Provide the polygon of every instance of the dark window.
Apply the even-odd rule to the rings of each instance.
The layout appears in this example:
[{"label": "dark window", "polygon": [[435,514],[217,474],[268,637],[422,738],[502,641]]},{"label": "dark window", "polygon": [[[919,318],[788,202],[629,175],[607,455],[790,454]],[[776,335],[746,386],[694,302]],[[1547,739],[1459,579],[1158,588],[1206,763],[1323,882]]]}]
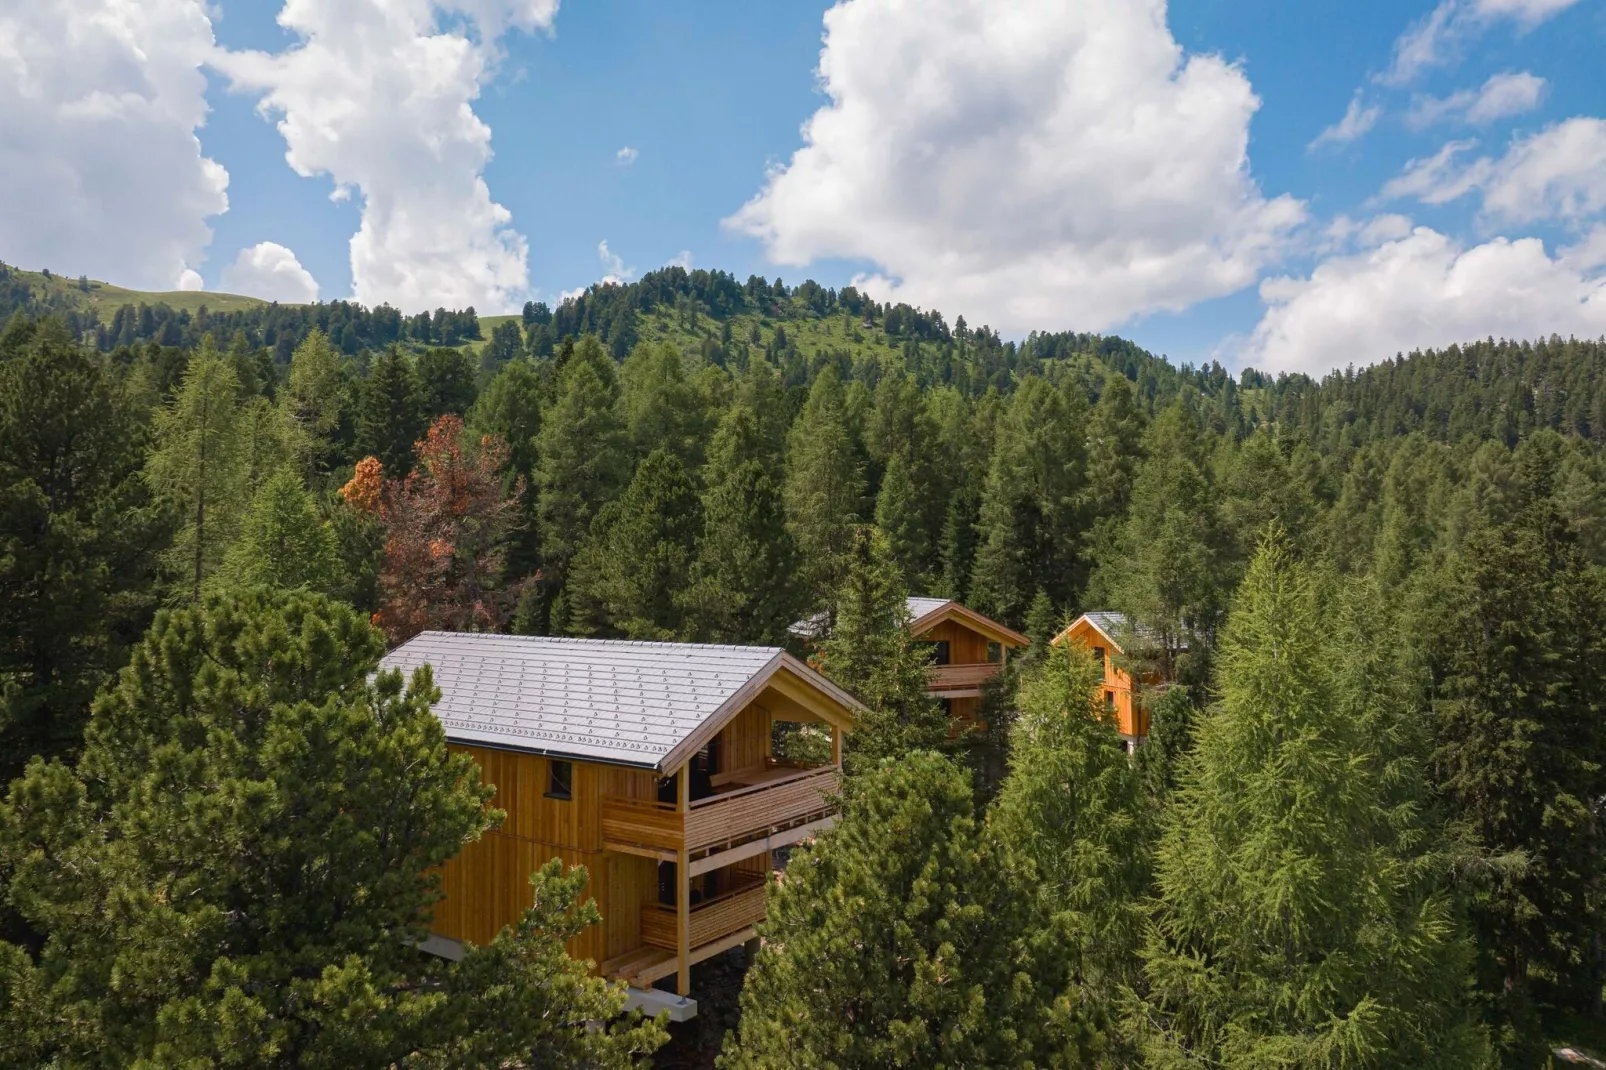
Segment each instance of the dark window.
[{"label": "dark window", "polygon": [[953,700],[949,699],[941,699],[941,704],[944,711],[945,715],[951,718],[953,715]]},{"label": "dark window", "polygon": [[549,783],[546,797],[565,800],[572,799],[572,762],[554,759],[549,761]]},{"label": "dark window", "polygon": [[942,640],[931,643],[934,652],[932,664],[940,666],[950,665],[951,661],[950,641]]},{"label": "dark window", "polygon": [[1106,709],[1109,711],[1115,711],[1115,692],[1106,690],[1104,693]]},{"label": "dark window", "polygon": [[1002,661],[1003,653],[1003,649],[1002,644],[995,642],[989,642],[987,645],[987,661],[990,663],[998,663]]},{"label": "dark window", "polygon": [[1106,654],[1105,648],[1098,646],[1092,647],[1092,654],[1101,673],[1104,671]]},{"label": "dark window", "polygon": [[676,862],[659,862],[658,867],[658,900],[661,905],[673,907],[677,905],[677,893],[678,887]]}]

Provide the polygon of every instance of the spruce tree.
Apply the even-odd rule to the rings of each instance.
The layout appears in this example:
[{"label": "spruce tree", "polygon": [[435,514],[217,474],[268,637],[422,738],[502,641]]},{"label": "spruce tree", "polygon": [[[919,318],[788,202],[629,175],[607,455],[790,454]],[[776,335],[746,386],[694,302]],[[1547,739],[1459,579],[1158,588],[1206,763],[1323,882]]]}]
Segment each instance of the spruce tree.
[{"label": "spruce tree", "polygon": [[675,454],[688,471],[695,471],[702,463],[704,446],[710,427],[707,401],[686,374],[683,360],[677,348],[668,343],[645,343],[637,346],[621,368],[622,402],[628,432],[636,457],[643,457],[658,449],[666,449]]},{"label": "spruce tree", "polygon": [[889,553],[909,584],[923,589],[928,581],[924,569],[930,555],[929,529],[921,511],[918,492],[911,479],[911,466],[903,451],[893,454],[887,461],[875,507],[875,523],[887,538]]},{"label": "spruce tree", "polygon": [[[1038,589],[1063,603],[1070,603],[1085,581],[1082,542],[1082,514],[1078,504],[1084,489],[1085,398],[1077,387],[1072,393],[1060,392],[1035,375],[1022,380],[997,431],[985,483],[978,526],[980,537],[972,573],[970,598],[976,608],[1008,622],[1020,623]],[[1080,411],[1073,411],[1075,399],[1080,399]]]},{"label": "spruce tree", "polygon": [[287,469],[268,479],[256,493],[242,521],[240,534],[227,551],[213,582],[227,586],[262,586],[286,590],[300,589],[331,594],[337,587],[337,550],[334,533],[321,521],[314,501],[294,472]]},{"label": "spruce tree", "polygon": [[845,420],[842,385],[829,367],[817,376],[806,404],[788,438],[786,473],[783,491],[789,527],[798,546],[801,577],[812,604],[823,605],[840,585],[845,574],[852,536],[858,523],[864,484],[862,468]]},{"label": "spruce tree", "polygon": [[1144,421],[1129,380],[1122,374],[1110,373],[1106,377],[1097,402],[1092,409],[1087,431],[1087,508],[1089,516],[1091,552],[1102,565],[1116,552],[1115,542],[1130,499],[1138,466],[1141,461]]},{"label": "spruce tree", "polygon": [[1526,499],[1507,522],[1485,522],[1473,531],[1450,571],[1454,579],[1435,612],[1448,615],[1438,655],[1436,770],[1457,816],[1470,823],[1486,847],[1497,853],[1524,852],[1528,862],[1520,872],[1507,874],[1477,900],[1473,916],[1485,956],[1483,984],[1496,999],[1502,1019],[1520,1021],[1534,999],[1581,1012],[1597,1012],[1605,969],[1600,935],[1606,922],[1606,845],[1598,801],[1606,796],[1606,580],[1585,561],[1574,536],[1549,500],[1550,473],[1542,464],[1528,463],[1523,470]]},{"label": "spruce tree", "polygon": [[[543,414],[537,440],[537,516],[543,564],[543,588],[554,597],[565,585],[570,562],[588,533],[595,513],[616,495],[630,476],[627,439],[618,411],[618,387],[614,364],[595,337],[583,338],[559,373],[555,397]],[[565,622],[554,619],[551,626],[561,629]]]},{"label": "spruce tree", "polygon": [[474,359],[465,351],[449,348],[431,348],[416,358],[415,369],[419,391],[419,399],[425,423],[430,423],[444,415],[452,414],[463,416],[469,412],[477,398],[477,368]]},{"label": "spruce tree", "polygon": [[356,445],[360,455],[378,457],[388,477],[401,479],[411,470],[415,443],[422,437],[427,425],[418,381],[410,362],[396,347],[390,347],[375,360],[362,384],[358,405],[356,428]]},{"label": "spruce tree", "polygon": [[830,606],[830,633],[819,646],[818,662],[825,674],[857,696],[866,706],[848,740],[847,760],[850,771],[866,768],[914,749],[947,750],[952,748],[950,720],[940,704],[927,696],[926,669],[932,656],[928,645],[916,643],[907,629],[910,622],[904,583],[881,534],[872,528],[856,529],[849,553],[847,575]]},{"label": "spruce tree", "polygon": [[974,818],[968,774],[948,759],[915,750],[849,779],[836,827],[793,855],[783,879],[772,884],[760,932],[765,942],[742,987],[740,1027],[727,1035],[720,1069],[837,1067],[846,1070],[897,1067],[1083,1065],[1098,1041],[1071,1007],[1049,1009],[1058,992],[1040,984],[1027,941],[1031,918],[1026,901],[1005,878],[997,850]]},{"label": "spruce tree", "polygon": [[1274,533],[1261,545],[1235,601],[1218,660],[1218,703],[1204,717],[1164,818],[1156,868],[1158,890],[1144,956],[1150,990],[1145,1039],[1152,1065],[1465,1067],[1484,1063],[1487,1044],[1468,1007],[1471,947],[1459,930],[1444,835],[1427,807],[1419,753],[1383,727],[1418,717],[1396,676],[1376,670],[1394,640],[1387,615],[1369,609],[1335,621],[1319,608],[1333,601]]},{"label": "spruce tree", "polygon": [[639,1023],[591,1029],[621,1011],[624,997],[563,953],[562,941],[596,918],[577,898],[584,873],[562,876],[556,863],[534,875],[536,907],[517,930],[451,964],[418,951],[439,893],[435,870],[498,819],[472,757],[451,753],[429,704],[440,697],[425,669],[405,685],[396,672],[372,677],[384,641],[356,612],[307,593],[271,594],[260,589],[161,614],[117,681],[99,698],[78,767],[35,761],[0,808],[0,863],[8,874],[4,903],[45,939],[27,948],[0,943],[0,1050],[14,1065],[131,1066],[629,1065],[662,1040],[662,1031]]},{"label": "spruce tree", "polygon": [[181,524],[168,558],[188,598],[198,601],[207,576],[217,567],[234,536],[249,498],[250,449],[239,413],[238,383],[232,366],[218,354],[208,334],[190,360],[176,397],[156,418],[154,447],[147,457],[145,471],[152,488],[177,511]]},{"label": "spruce tree", "polygon": [[0,677],[12,691],[0,714],[0,781],[9,782],[30,756],[67,754],[76,747],[95,689],[117,664],[153,610],[157,554],[171,528],[172,514],[154,502],[140,471],[148,436],[126,395],[110,380],[100,359],[81,348],[57,322],[49,319],[32,328],[0,365]]},{"label": "spruce tree", "polygon": [[760,462],[747,459],[732,470],[721,469],[711,460],[710,484],[702,498],[704,529],[698,541],[691,585],[681,600],[687,612],[690,634],[701,641],[745,644],[785,642],[788,628],[800,612],[796,550],[786,525],[780,492]]},{"label": "spruce tree", "polygon": [[703,519],[697,492],[677,454],[659,448],[643,459],[625,493],[598,512],[587,539],[575,557],[568,581],[569,629],[578,634],[612,634],[637,639],[671,639],[684,632],[681,607],[691,580],[696,538],[702,533]]}]

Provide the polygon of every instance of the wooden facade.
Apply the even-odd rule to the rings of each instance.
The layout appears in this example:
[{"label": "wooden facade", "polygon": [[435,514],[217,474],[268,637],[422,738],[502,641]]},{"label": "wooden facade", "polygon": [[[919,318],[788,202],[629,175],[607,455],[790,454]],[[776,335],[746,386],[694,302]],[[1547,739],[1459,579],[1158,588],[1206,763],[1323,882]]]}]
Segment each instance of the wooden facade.
[{"label": "wooden facade", "polygon": [[929,643],[934,647],[934,664],[927,669],[929,695],[943,701],[954,719],[968,723],[977,719],[983,686],[1004,668],[1010,651],[1029,645],[1028,637],[950,600],[912,621],[911,632],[917,641]]},{"label": "wooden facade", "polygon": [[1054,638],[1055,647],[1068,644],[1085,649],[1098,658],[1102,665],[1101,698],[1108,715],[1130,747],[1141,743],[1149,733],[1149,715],[1141,700],[1130,672],[1119,664],[1118,658],[1124,653],[1115,637],[1100,628],[1085,614]]},{"label": "wooden facade", "polygon": [[[753,926],[763,917],[765,887],[776,848],[798,842],[831,824],[839,781],[842,733],[851,726],[853,710],[797,673],[782,668],[738,709],[710,728],[702,748],[666,775],[658,770],[454,743],[451,749],[473,755],[497,793],[491,805],[506,812],[505,821],[446,864],[442,873],[444,900],[437,906],[431,931],[440,937],[483,945],[519,919],[532,902],[528,876],[553,857],[587,870],[588,890],[603,920],[571,942],[570,954],[590,960],[597,971],[643,988],[671,976],[680,995],[689,994],[691,964],[754,938]],[[810,769],[776,759],[773,750],[775,721],[813,723],[830,731],[833,761]],[[557,783],[568,786],[567,798],[554,795],[554,763],[562,763]]]}]

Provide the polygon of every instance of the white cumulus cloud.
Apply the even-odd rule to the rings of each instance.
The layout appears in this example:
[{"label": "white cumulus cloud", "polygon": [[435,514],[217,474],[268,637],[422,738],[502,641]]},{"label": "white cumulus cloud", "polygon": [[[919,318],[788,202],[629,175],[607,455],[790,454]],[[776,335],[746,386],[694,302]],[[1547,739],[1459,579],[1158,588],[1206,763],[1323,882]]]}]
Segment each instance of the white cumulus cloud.
[{"label": "white cumulus cloud", "polygon": [[205,80],[201,68],[213,47],[212,29],[201,0],[43,0],[0,5],[0,204],[0,249],[8,260],[27,267],[47,267],[69,275],[86,274],[134,288],[171,289],[203,258],[212,234],[205,220],[228,209],[226,169],[204,155],[195,132],[206,121]]},{"label": "white cumulus cloud", "polygon": [[1547,86],[1546,80],[1527,72],[1495,74],[1477,89],[1465,89],[1442,98],[1429,97],[1417,98],[1407,116],[1413,126],[1420,128],[1442,121],[1454,121],[1483,125],[1533,110],[1541,101]]},{"label": "white cumulus cloud", "polygon": [[1403,173],[1384,186],[1383,197],[1411,196],[1430,204],[1446,203],[1477,190],[1482,194],[1482,212],[1489,218],[1525,224],[1550,218],[1578,222],[1606,210],[1606,120],[1580,116],[1558,123],[1534,134],[1514,140],[1502,157],[1482,156],[1463,162],[1460,156],[1477,143],[1461,140],[1447,144],[1434,157],[1410,162]]},{"label": "white cumulus cloud", "polygon": [[311,273],[301,265],[291,249],[273,242],[262,242],[241,250],[234,262],[224,269],[221,279],[221,290],[288,304],[303,304],[315,302],[318,296],[318,285]]},{"label": "white cumulus cloud", "polygon": [[621,167],[630,167],[637,159],[639,154],[636,148],[629,146],[624,146],[617,151],[615,155],[616,160]]},{"label": "white cumulus cloud", "polygon": [[1154,310],[1176,309],[1250,285],[1305,214],[1300,201],[1265,198],[1249,174],[1248,125],[1259,103],[1243,71],[1214,55],[1186,55],[1166,28],[1164,0],[1015,0],[846,0],[827,11],[818,78],[830,100],[802,128],[804,144],[726,224],[761,240],[773,261],[796,266],[827,256],[869,261],[876,269],[857,282],[876,297],[943,309],[1008,331],[1059,324],[1097,331]]},{"label": "white cumulus cloud", "polygon": [[1345,144],[1355,141],[1373,128],[1381,115],[1381,106],[1364,106],[1362,96],[1358,91],[1352,98],[1343,117],[1336,123],[1322,131],[1309,145],[1309,149],[1315,149],[1327,144]]},{"label": "white cumulus cloud", "polygon": [[482,173],[491,156],[491,131],[471,107],[495,68],[499,36],[510,29],[551,29],[558,0],[355,0],[337,5],[310,0],[286,0],[277,21],[300,40],[282,53],[228,52],[215,60],[237,89],[262,94],[258,110],[277,121],[292,169],[304,176],[328,175],[338,198],[360,194],[363,222],[350,244],[354,297],[367,304],[388,302],[405,310],[473,305],[485,312],[512,310],[528,289],[527,242],[511,225],[511,213],[492,199]]},{"label": "white cumulus cloud", "polygon": [[1606,333],[1606,280],[1599,271],[1606,258],[1606,236],[1598,235],[1553,257],[1538,238],[1500,238],[1469,248],[1430,228],[1420,227],[1363,251],[1334,256],[1318,264],[1308,278],[1272,277],[1261,284],[1261,295],[1268,308],[1245,347],[1244,363],[1266,370],[1320,374],[1351,364],[1363,366],[1416,349],[1475,341],[1486,337],[1531,338],[1558,334],[1596,337]]}]

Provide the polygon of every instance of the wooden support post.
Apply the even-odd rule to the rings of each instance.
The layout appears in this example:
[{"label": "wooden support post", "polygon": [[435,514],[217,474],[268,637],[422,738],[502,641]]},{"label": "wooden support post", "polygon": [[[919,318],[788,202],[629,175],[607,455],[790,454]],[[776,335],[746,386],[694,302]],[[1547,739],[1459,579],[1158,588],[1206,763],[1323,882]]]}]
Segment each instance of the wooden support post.
[{"label": "wooden support post", "polygon": [[[690,867],[689,856],[683,836],[678,855],[676,868],[677,950],[678,959],[677,980],[677,993],[682,996],[689,996],[691,983],[690,964],[690,933],[689,924],[690,902]],[[681,766],[678,775],[678,811],[682,816],[682,822],[689,813],[689,762]]]},{"label": "wooden support post", "polygon": [[834,725],[831,728],[831,759],[834,766],[840,768],[842,761],[842,733],[840,728]]}]

